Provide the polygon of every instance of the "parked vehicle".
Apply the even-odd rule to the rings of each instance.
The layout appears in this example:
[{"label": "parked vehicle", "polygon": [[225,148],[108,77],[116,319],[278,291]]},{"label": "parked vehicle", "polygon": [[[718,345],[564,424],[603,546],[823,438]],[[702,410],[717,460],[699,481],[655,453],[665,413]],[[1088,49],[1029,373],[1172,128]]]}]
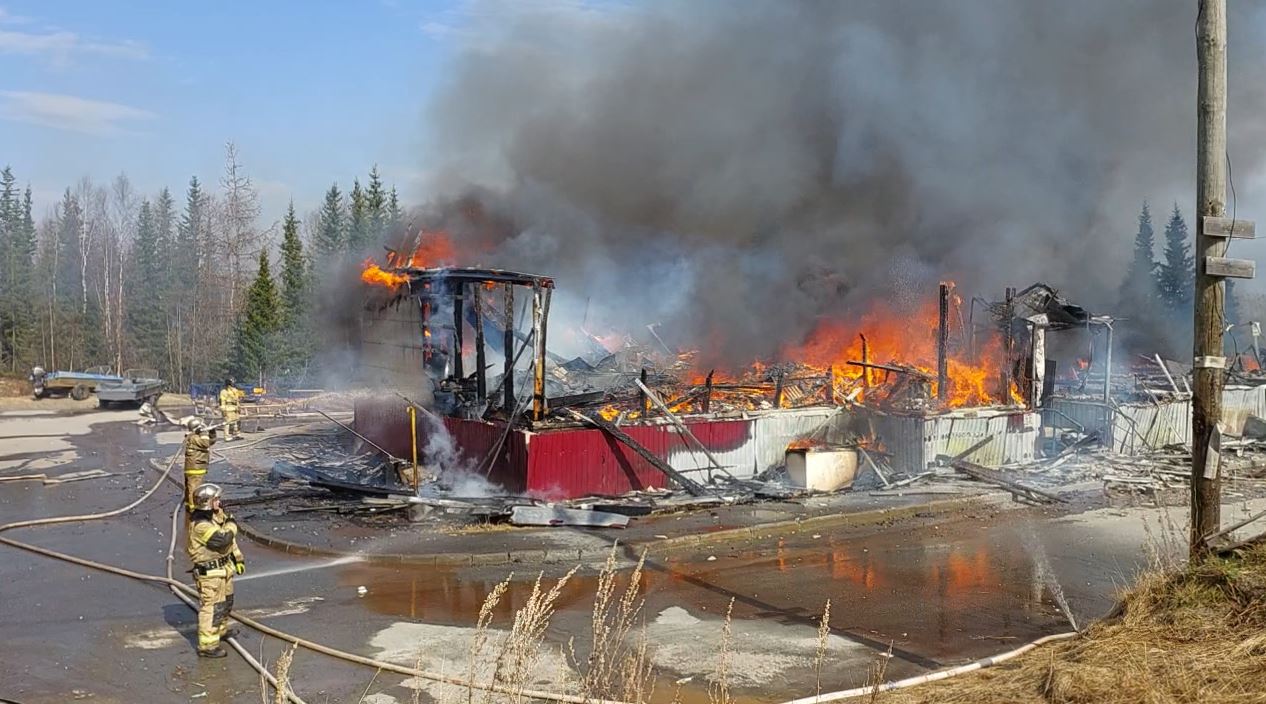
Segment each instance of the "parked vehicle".
[{"label": "parked vehicle", "polygon": [[101,383],[118,381],[122,381],[123,377],[111,373],[109,366],[94,366],[80,372],[66,371],[46,371],[41,367],[34,367],[29,377],[32,384],[33,398],[38,399],[47,397],[68,395],[76,401],[85,400]]},{"label": "parked vehicle", "polygon": [[118,381],[109,381],[99,384],[96,391],[99,407],[108,408],[115,404],[141,405],[145,402],[155,406],[163,391],[165,383],[154,369],[127,369]]}]

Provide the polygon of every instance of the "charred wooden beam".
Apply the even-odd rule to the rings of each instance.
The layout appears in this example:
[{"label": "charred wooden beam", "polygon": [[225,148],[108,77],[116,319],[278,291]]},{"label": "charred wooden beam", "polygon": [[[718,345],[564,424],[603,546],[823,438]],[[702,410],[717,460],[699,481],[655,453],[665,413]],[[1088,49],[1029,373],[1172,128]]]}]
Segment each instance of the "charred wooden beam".
[{"label": "charred wooden beam", "polygon": [[1004,359],[1001,372],[1001,388],[999,392],[999,398],[1005,399],[1010,398],[1012,379],[1011,365],[1013,357],[1014,337],[1013,329],[1014,315],[1014,301],[1016,294],[1016,289],[1012,287],[1007,287],[1005,293],[1005,313],[1003,326],[1004,342]]},{"label": "charred wooden beam", "polygon": [[907,366],[872,363],[868,363],[859,361],[849,361],[848,364],[861,367],[864,369],[876,369],[908,375],[927,380],[931,380],[931,376],[916,368]]},{"label": "charred wooden beam", "polygon": [[648,374],[647,369],[643,367],[640,373],[640,378],[641,384],[639,387],[639,406],[641,410],[641,418],[647,418],[650,416],[651,405],[648,397],[641,387],[646,385],[648,378]]},{"label": "charred wooden beam", "polygon": [[534,350],[533,383],[533,419],[539,421],[543,419],[547,412],[545,392],[546,353],[545,346],[545,321],[548,302],[544,290],[539,286],[533,286],[532,319]]},{"label": "charred wooden beam", "polygon": [[713,382],[714,370],[710,370],[705,380],[705,394],[702,401],[702,413],[710,413],[711,402],[713,391]]},{"label": "charred wooden beam", "polygon": [[[453,376],[459,380],[464,378],[464,362],[463,358],[464,334],[464,287],[459,284],[456,289],[456,293],[453,297],[453,322],[454,326],[453,345]],[[482,400],[482,392],[479,399]]]},{"label": "charred wooden beam", "polygon": [[784,375],[780,373],[776,376],[775,383],[773,402],[775,408],[781,408],[782,406],[783,397]]},{"label": "charred wooden beam", "polygon": [[868,343],[864,334],[859,334],[861,342],[861,365],[863,369],[862,376],[862,384],[864,389],[869,389],[871,380],[870,378],[869,355]]},{"label": "charred wooden beam", "polygon": [[481,404],[486,400],[487,394],[484,324],[481,285],[476,284],[469,287],[473,297],[473,311],[475,320],[476,378],[477,399]]},{"label": "charred wooden beam", "polygon": [[949,301],[949,286],[943,282],[939,287],[939,322],[937,344],[937,399],[944,401],[948,396],[947,349]]}]

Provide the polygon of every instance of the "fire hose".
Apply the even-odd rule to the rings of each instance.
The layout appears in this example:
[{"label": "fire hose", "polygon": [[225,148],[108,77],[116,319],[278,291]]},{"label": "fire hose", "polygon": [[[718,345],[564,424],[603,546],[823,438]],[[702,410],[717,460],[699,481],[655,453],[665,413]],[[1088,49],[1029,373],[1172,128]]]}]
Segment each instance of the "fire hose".
[{"label": "fire hose", "polygon": [[[232,617],[240,623],[264,634],[306,649],[348,662],[398,674],[456,686],[526,698],[574,704],[627,704],[622,702],[486,683],[480,683],[359,655],[295,636],[243,615],[230,613]],[[167,585],[174,593],[185,595],[187,604],[197,596],[191,587],[169,576],[146,574],[22,542],[0,535],[0,543],[36,554],[144,582]],[[0,525],[0,533],[19,528],[99,520],[124,514],[134,509],[151,497],[170,476],[171,469],[182,453],[178,451],[171,459],[154,485],[135,501],[121,508],[98,513],[28,520]],[[274,677],[243,649],[235,645],[236,649],[276,688],[277,683]],[[174,550],[175,530],[168,556],[168,575],[170,575]],[[295,704],[304,702],[291,692],[288,700]],[[178,506],[174,514],[173,529],[180,511]]]},{"label": "fire hose", "polygon": [[[288,643],[347,662],[398,674],[451,685],[541,700],[577,704],[627,704],[623,702],[536,690],[515,688],[493,683],[480,683],[368,657],[338,649],[279,630],[246,616],[230,613],[234,619],[250,628]],[[789,701],[783,704],[814,704],[864,696],[941,680],[989,667],[1013,658],[1047,643],[1068,639],[1077,636],[1078,632],[1067,632],[1043,637],[1012,650],[964,665],[896,681],[811,696]],[[37,546],[0,535],[0,543],[36,554],[144,582],[166,585],[182,601],[196,610],[196,592],[186,584],[171,577],[180,504],[172,515],[172,536],[168,551],[166,576],[146,574]],[[134,509],[150,498],[166,480],[176,482],[169,473],[182,453],[178,451],[172,457],[156,482],[140,498],[121,508],[98,513],[28,520],[0,525],[0,533],[19,528],[100,520],[124,514]],[[274,687],[279,687],[275,677],[234,639],[227,639],[231,646]],[[304,704],[303,700],[287,689],[287,698],[293,704]]]}]

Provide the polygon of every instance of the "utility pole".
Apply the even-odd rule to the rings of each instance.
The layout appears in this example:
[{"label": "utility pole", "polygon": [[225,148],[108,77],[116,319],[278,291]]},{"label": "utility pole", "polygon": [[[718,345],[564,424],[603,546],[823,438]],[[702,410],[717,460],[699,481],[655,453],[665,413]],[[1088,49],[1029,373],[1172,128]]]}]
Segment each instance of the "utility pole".
[{"label": "utility pole", "polygon": [[1220,524],[1220,434],[1218,426],[1222,413],[1225,360],[1223,343],[1224,325],[1224,284],[1221,277],[1209,274],[1209,257],[1220,259],[1225,255],[1230,238],[1206,235],[1205,217],[1222,218],[1225,214],[1227,144],[1226,117],[1227,95],[1226,30],[1226,0],[1199,0],[1197,24],[1198,88],[1197,111],[1198,115],[1196,220],[1197,224],[1192,416],[1192,465],[1190,511],[1190,552],[1193,560],[1204,556],[1209,549],[1206,537],[1217,531]]}]

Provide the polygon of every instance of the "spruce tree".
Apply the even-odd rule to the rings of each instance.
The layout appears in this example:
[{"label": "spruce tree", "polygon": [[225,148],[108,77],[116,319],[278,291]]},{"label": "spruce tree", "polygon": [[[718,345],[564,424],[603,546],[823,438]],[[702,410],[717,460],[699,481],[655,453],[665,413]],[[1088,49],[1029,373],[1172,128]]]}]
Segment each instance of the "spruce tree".
[{"label": "spruce tree", "polygon": [[376,165],[371,169],[369,184],[365,194],[365,199],[368,223],[367,228],[366,245],[373,245],[382,243],[389,219],[388,204],[388,196]]},{"label": "spruce tree", "polygon": [[0,171],[0,365],[14,370],[18,354],[16,340],[20,301],[14,282],[16,262],[13,253],[13,245],[20,218],[20,209],[16,179],[8,165]]},{"label": "spruce tree", "polygon": [[313,240],[313,247],[317,265],[323,270],[332,265],[346,248],[346,238],[342,197],[337,184],[333,184],[326,193],[318,218]]},{"label": "spruce tree", "polygon": [[1155,276],[1156,264],[1154,260],[1154,233],[1148,203],[1144,201],[1138,220],[1138,229],[1134,239],[1133,256],[1120,290],[1121,306],[1126,314],[1137,321],[1148,321],[1156,317],[1158,294],[1156,288]]},{"label": "spruce tree", "polygon": [[9,285],[14,303],[12,326],[9,332],[9,341],[14,355],[11,361],[11,368],[16,371],[19,361],[25,366],[34,365],[37,355],[37,323],[36,302],[37,298],[36,257],[37,243],[36,230],[33,214],[32,189],[28,186],[25,191],[10,234],[8,255],[11,268]]},{"label": "spruce tree", "polygon": [[368,208],[368,199],[358,180],[355,180],[349,198],[349,216],[347,226],[347,251],[358,257],[368,246],[370,238],[370,220]]},{"label": "spruce tree", "polygon": [[165,357],[166,327],[162,296],[167,268],[162,258],[159,226],[154,210],[148,201],[143,201],[138,214],[136,236],[132,244],[131,254],[132,264],[127,289],[128,306],[126,319],[135,349],[134,358],[143,366],[158,368],[163,365]]},{"label": "spruce tree", "polygon": [[270,271],[269,259],[266,249],[260,252],[256,277],[247,292],[245,304],[238,317],[234,339],[232,366],[239,377],[253,381],[262,380],[272,372],[279,351],[276,347],[278,340],[277,332],[281,329],[281,301]]},{"label": "spruce tree", "polygon": [[393,186],[389,193],[387,211],[388,215],[387,234],[396,235],[403,224],[404,214],[400,205],[396,188]]},{"label": "spruce tree", "polygon": [[280,249],[281,259],[281,266],[283,325],[290,328],[307,307],[306,292],[306,269],[299,232],[299,225],[292,200],[283,222],[283,237]]},{"label": "spruce tree", "polygon": [[1176,315],[1190,313],[1194,294],[1195,261],[1192,252],[1188,229],[1177,204],[1175,204],[1164,233],[1165,245],[1162,261],[1156,271],[1157,289],[1166,310]]}]

